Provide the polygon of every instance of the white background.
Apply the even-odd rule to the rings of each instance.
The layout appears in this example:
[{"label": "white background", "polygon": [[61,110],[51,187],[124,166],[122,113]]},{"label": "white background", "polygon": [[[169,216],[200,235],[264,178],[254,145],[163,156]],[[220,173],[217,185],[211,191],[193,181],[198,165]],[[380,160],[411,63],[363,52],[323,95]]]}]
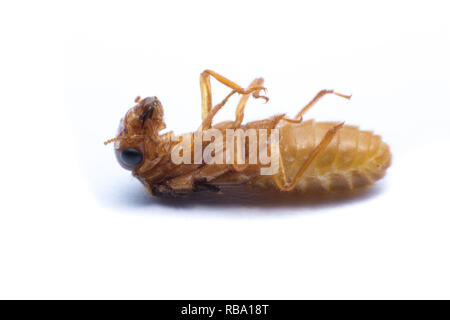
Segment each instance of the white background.
[{"label": "white background", "polygon": [[[429,1],[316,1],[312,2],[256,1],[100,1],[48,2],[3,2],[0,9],[2,45],[0,65],[2,163],[0,214],[0,298],[237,298],[260,299],[296,298],[450,298],[450,213],[449,198],[450,33],[449,10],[445,2]],[[245,119],[252,120],[283,112],[293,115],[321,89],[328,88],[353,94],[351,102],[333,96],[325,97],[307,116],[319,120],[342,120],[380,134],[391,147],[394,161],[385,178],[366,194],[346,200],[264,206],[256,202],[210,203],[162,203],[148,196],[142,186],[117,164],[111,145],[105,148],[101,142],[115,135],[118,123],[137,96],[158,96],[164,105],[167,126],[177,134],[195,129],[200,120],[199,73],[208,67],[245,86],[257,76],[265,77],[270,102],[250,101]],[[232,118],[237,97],[218,116],[218,121]],[[219,102],[228,91],[213,81],[213,98]]]}]

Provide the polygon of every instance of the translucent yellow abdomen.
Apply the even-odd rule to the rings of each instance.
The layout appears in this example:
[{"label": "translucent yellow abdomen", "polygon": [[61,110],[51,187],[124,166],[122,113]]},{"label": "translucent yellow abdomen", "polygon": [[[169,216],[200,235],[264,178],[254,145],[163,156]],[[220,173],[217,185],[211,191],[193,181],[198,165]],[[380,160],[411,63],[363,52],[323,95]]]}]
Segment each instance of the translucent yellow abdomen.
[{"label": "translucent yellow abdomen", "polygon": [[[326,148],[322,150],[292,191],[328,191],[349,190],[368,185],[384,176],[386,169],[390,166],[391,156],[388,145],[381,141],[381,137],[368,131],[361,131],[355,126],[345,125],[338,131],[336,135]],[[292,180],[299,169],[322,139],[327,131],[338,123],[332,122],[317,122],[310,120],[299,124],[293,123],[284,123],[279,127],[280,133],[280,160],[288,180]],[[255,177],[253,183],[263,187],[276,187],[272,177]]]}]

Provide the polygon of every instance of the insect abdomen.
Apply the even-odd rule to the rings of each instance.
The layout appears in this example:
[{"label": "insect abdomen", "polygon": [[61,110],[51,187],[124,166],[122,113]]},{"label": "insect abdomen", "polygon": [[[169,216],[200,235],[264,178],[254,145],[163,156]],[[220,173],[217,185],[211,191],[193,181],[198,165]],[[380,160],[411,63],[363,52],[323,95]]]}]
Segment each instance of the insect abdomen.
[{"label": "insect abdomen", "polygon": [[[344,125],[326,148],[317,157],[305,173],[304,177],[299,182],[293,190],[309,192],[314,191],[321,191],[348,190],[369,185],[384,176],[386,169],[390,166],[391,156],[388,145],[381,141],[381,137],[368,131],[362,131],[354,126]],[[287,123],[280,127],[280,151],[282,164],[288,181],[292,180],[299,169],[314,149],[320,142],[328,130],[337,124],[333,122],[315,122],[311,120],[297,124]],[[261,179],[262,184],[267,184],[269,180]]]}]

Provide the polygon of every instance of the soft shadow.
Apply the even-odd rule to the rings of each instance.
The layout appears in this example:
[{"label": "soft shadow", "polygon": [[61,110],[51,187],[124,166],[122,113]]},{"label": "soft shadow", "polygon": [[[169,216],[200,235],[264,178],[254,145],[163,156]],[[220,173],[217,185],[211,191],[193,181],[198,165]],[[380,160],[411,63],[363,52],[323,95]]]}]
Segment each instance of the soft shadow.
[{"label": "soft shadow", "polygon": [[158,205],[175,208],[192,208],[196,207],[211,208],[265,208],[269,209],[278,208],[321,208],[332,207],[357,202],[364,201],[376,196],[382,192],[383,187],[378,184],[371,187],[347,192],[319,194],[298,194],[250,190],[245,188],[226,188],[222,189],[222,193],[201,192],[192,194],[186,197],[179,198],[167,197],[153,197],[147,194],[142,187],[141,191],[128,189],[126,193],[121,194],[120,202],[121,206],[141,207]]},{"label": "soft shadow", "polygon": [[135,178],[127,180],[121,179],[124,181],[119,180],[114,184],[110,183],[106,188],[104,185],[95,186],[94,191],[97,201],[103,206],[112,208],[131,209],[136,209],[160,205],[155,198],[148,194],[146,190]]}]

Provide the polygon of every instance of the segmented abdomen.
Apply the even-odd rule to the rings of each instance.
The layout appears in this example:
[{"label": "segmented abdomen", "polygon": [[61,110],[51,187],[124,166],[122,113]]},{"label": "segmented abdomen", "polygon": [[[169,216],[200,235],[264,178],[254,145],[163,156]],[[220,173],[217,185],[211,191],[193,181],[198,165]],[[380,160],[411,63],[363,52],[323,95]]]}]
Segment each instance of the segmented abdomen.
[{"label": "segmented abdomen", "polygon": [[[381,137],[368,131],[361,131],[356,126],[344,125],[326,148],[322,150],[294,189],[298,191],[317,191],[349,190],[368,185],[384,176],[386,169],[390,166],[391,156],[388,145],[381,141]],[[288,181],[291,181],[313,150],[320,142],[328,130],[338,123],[332,122],[315,122],[311,120],[299,124],[287,123],[280,127],[280,149],[281,159]],[[270,181],[262,177],[254,183],[267,185]]]}]

